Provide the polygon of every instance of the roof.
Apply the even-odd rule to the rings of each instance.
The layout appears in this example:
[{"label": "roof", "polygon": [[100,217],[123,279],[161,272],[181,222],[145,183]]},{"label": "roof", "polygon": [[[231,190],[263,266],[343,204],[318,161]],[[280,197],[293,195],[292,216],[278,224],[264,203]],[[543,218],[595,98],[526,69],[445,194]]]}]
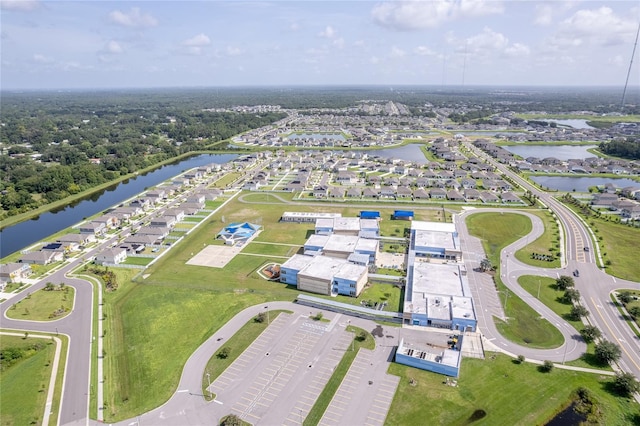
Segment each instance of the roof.
[{"label": "roof", "polygon": [[411,224],[411,230],[432,231],[440,232],[457,233],[456,228],[454,223],[433,222],[421,221],[417,221],[413,220]]}]

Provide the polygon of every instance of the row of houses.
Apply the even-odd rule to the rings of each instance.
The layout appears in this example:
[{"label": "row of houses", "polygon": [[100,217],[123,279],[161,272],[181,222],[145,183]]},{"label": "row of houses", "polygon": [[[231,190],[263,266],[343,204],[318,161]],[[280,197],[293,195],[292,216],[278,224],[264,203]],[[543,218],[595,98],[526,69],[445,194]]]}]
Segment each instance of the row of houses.
[{"label": "row of houses", "polygon": [[312,192],[313,197],[317,199],[340,199],[344,198],[357,199],[365,199],[378,200],[382,199],[429,200],[445,200],[455,202],[469,202],[525,204],[514,192],[506,191],[500,193],[489,191],[481,191],[474,189],[465,189],[461,191],[453,189],[447,190],[440,188],[420,188],[413,190],[408,187],[389,188],[359,187],[354,187],[346,189],[340,187],[321,185],[314,188]]}]

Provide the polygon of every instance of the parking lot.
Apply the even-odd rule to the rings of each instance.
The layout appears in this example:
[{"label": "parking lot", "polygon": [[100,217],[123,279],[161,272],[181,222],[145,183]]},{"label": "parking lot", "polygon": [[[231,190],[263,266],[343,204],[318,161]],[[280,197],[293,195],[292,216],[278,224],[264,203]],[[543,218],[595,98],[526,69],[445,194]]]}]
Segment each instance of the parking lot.
[{"label": "parking lot", "polygon": [[[306,315],[283,313],[271,321],[269,326],[211,385],[210,390],[216,394],[216,403],[228,407],[230,412],[255,425],[261,424],[300,425],[311,409],[346,351],[350,350],[353,334],[346,332],[347,318],[339,314],[327,313],[330,322],[313,321]],[[374,351],[361,350],[344,380],[371,397],[357,399],[359,424],[383,424],[397,385],[397,379],[386,375],[390,347],[379,347]],[[339,408],[332,402],[328,413],[336,418],[353,420],[350,416],[344,417],[346,410]],[[364,369],[374,372],[375,379],[369,384],[371,373],[363,374]],[[349,393],[351,388],[341,387],[338,392]],[[334,398],[336,403],[344,397]]]}]

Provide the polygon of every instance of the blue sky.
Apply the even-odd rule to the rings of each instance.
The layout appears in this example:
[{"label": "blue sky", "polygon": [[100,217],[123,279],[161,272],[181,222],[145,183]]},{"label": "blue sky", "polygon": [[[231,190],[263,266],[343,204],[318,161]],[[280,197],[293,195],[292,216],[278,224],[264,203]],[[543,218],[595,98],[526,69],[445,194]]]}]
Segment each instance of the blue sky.
[{"label": "blue sky", "polygon": [[[626,77],[640,16],[640,4],[636,1],[523,1],[519,0],[343,1],[73,1],[1,0],[1,89],[41,89],[284,85],[418,84],[431,85],[608,85],[623,86]],[[640,85],[640,49],[637,50],[629,84]]]}]

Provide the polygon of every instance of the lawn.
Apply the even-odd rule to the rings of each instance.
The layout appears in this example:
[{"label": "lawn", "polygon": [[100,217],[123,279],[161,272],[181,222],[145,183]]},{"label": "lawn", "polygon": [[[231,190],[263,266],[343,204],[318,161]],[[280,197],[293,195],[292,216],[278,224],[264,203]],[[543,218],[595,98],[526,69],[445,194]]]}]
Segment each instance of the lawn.
[{"label": "lawn", "polygon": [[[528,210],[528,212],[534,214],[542,219],[544,224],[545,232],[536,240],[528,243],[525,247],[515,253],[515,257],[522,262],[531,266],[547,268],[560,268],[560,259],[556,256],[559,252],[559,235],[558,224],[547,210]],[[550,261],[533,259],[531,255],[535,253],[552,256],[554,260]]]},{"label": "lawn", "polygon": [[363,306],[360,302],[367,301],[372,306],[376,302],[381,303],[385,301],[388,303],[382,311],[395,312],[401,312],[403,307],[404,295],[403,291],[397,286],[392,284],[376,283],[370,283],[357,298],[339,295],[335,296],[313,295],[316,297],[357,306]]},{"label": "lawn", "polygon": [[[610,426],[638,424],[640,417],[639,406],[629,399],[617,397],[609,392],[611,378],[592,374],[556,369],[549,373],[540,373],[535,365],[527,363],[517,364],[507,355],[498,355],[483,360],[467,358],[463,361],[457,387],[444,385],[444,376],[397,364],[391,364],[389,373],[400,376],[401,380],[385,424],[402,426],[421,425],[428,419],[428,424],[459,425],[471,424],[475,410],[483,410],[487,416],[472,424],[485,425],[540,425],[545,423],[570,403],[572,393],[581,386],[590,390],[597,398],[602,415],[601,424]],[[415,380],[414,386],[409,383],[411,379]]]},{"label": "lawn", "polygon": [[561,333],[546,319],[540,319],[540,315],[521,299],[508,290],[500,279],[500,251],[509,244],[531,231],[532,227],[530,219],[526,216],[514,213],[478,213],[467,217],[467,226],[471,234],[482,239],[484,249],[491,263],[497,267],[495,278],[497,288],[501,295],[500,300],[504,307],[506,302],[505,314],[509,318],[506,322],[499,319],[495,319],[497,329],[503,336],[516,343],[528,345],[537,348],[553,348],[562,345],[564,340]]},{"label": "lawn", "polygon": [[[281,245],[271,244],[263,242],[257,241],[253,241],[242,250],[242,253],[258,254],[263,255],[283,256],[290,257],[299,252],[303,245]],[[284,261],[282,258],[280,262]]]},{"label": "lawn", "polygon": [[[347,350],[340,362],[336,367],[331,377],[318,397],[312,408],[302,424],[305,426],[314,426],[318,424],[347,373],[360,348],[372,350],[375,349],[375,342],[371,334],[357,327],[349,325],[346,330],[354,333],[354,338],[352,346],[353,350]],[[362,341],[358,340],[357,336],[363,333],[367,337]]]},{"label": "lawn", "polygon": [[[640,239],[640,228],[635,228],[624,224],[616,223],[600,218],[591,216],[585,219],[596,235],[604,259],[607,264],[607,273],[616,277],[634,281],[637,281],[640,276],[640,265],[637,259],[637,243]],[[575,212],[580,210],[573,205],[567,203],[562,198],[557,199]],[[582,213],[576,213],[583,217]]]},{"label": "lawn", "polygon": [[[572,304],[562,301],[563,291],[558,291],[555,284],[556,280],[551,278],[538,276],[525,275],[518,278],[518,282],[523,288],[533,296],[540,299],[543,303],[576,329],[579,333],[584,327],[582,321],[571,320],[570,315]],[[610,365],[603,365],[597,361],[594,355],[595,344],[589,343],[587,347],[587,352],[580,358],[576,360],[567,362],[568,364],[580,367],[591,368],[598,368],[611,371]]]},{"label": "lawn", "polygon": [[[17,425],[40,424],[44,410],[50,377],[52,372],[52,363],[55,351],[55,344],[47,339],[35,338],[24,338],[16,336],[1,335],[0,344],[0,350],[4,351],[8,348],[17,348],[23,352],[24,356],[14,364],[5,369],[4,360],[0,375],[1,382],[0,393],[2,420],[2,425]],[[40,349],[35,349],[36,344]]]},{"label": "lawn", "polygon": [[[226,358],[218,357],[219,351],[210,358],[205,368],[202,380],[202,388],[205,395],[210,379],[211,383],[221,374],[238,358],[269,325],[268,321],[274,320],[280,313],[284,312],[291,313],[291,311],[274,310],[268,312],[269,319],[266,316],[262,322],[256,321],[255,317],[247,322],[243,327],[230,338],[226,342],[220,349],[227,348],[229,354]],[[211,400],[216,395],[209,395]],[[209,372],[209,377],[206,376]]]},{"label": "lawn", "polygon": [[154,258],[140,257],[133,257],[129,256],[131,257],[127,257],[123,264],[136,265],[147,266],[152,260],[153,262]]},{"label": "lawn", "polygon": [[57,320],[66,316],[70,313],[73,306],[75,291],[74,287],[66,286],[62,290],[58,285],[54,285],[52,290],[47,291],[43,289],[37,291],[13,305],[10,309],[6,311],[9,318],[24,320],[45,321]]}]

